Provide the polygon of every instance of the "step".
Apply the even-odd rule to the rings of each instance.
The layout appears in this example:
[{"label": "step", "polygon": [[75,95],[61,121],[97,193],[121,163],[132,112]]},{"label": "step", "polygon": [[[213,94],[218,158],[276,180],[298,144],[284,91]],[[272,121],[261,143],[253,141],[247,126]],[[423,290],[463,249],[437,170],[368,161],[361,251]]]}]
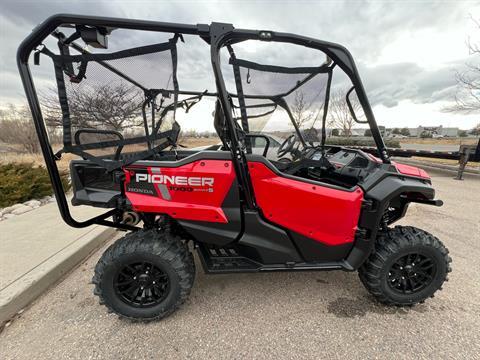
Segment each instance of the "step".
[{"label": "step", "polygon": [[332,270],[345,270],[349,271],[354,270],[347,266],[344,262],[312,262],[308,263],[304,262],[295,263],[291,262],[279,264],[262,264],[256,261],[241,255],[235,247],[226,248],[211,246],[199,243],[196,247],[204,269],[206,273],[231,273],[254,272],[294,271],[312,271],[321,270],[325,271]]},{"label": "step", "polygon": [[262,265],[250,259],[240,255],[234,248],[211,247],[200,243],[197,248],[199,256],[202,262],[204,269],[207,273],[221,273],[244,272],[255,272],[261,269]]}]

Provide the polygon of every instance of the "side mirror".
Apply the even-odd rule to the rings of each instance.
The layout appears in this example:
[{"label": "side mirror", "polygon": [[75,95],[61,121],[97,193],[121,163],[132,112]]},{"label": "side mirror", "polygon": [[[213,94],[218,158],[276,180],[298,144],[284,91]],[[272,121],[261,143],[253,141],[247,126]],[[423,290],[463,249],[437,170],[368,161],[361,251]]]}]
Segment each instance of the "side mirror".
[{"label": "side mirror", "polygon": [[270,140],[267,136],[259,134],[246,134],[245,136],[247,141],[249,141],[251,145],[250,144],[251,148],[264,148],[263,155],[265,157],[267,156],[268,150],[270,146]]},{"label": "side mirror", "polygon": [[367,124],[369,122],[368,121],[363,110],[363,108],[359,100],[354,86],[347,92],[346,97],[346,101],[351,115],[355,122],[363,124]]}]

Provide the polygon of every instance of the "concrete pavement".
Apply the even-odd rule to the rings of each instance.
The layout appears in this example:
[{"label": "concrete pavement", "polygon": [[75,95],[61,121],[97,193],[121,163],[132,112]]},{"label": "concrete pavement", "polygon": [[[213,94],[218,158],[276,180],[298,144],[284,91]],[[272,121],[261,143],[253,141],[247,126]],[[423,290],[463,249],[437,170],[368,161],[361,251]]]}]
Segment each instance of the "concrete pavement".
[{"label": "concrete pavement", "polygon": [[0,334],[0,353],[4,359],[86,359],[317,359],[321,358],[372,359],[477,359],[480,352],[480,223],[480,180],[467,174],[463,182],[453,180],[451,174],[430,171],[439,198],[446,202],[441,208],[414,204],[401,223],[420,227],[438,236],[450,250],[453,270],[443,290],[423,304],[410,308],[387,307],[377,304],[360,283],[356,273],[329,272],[205,275],[197,260],[197,276],[189,300],[173,315],[162,321],[144,324],[119,320],[114,314],[109,314],[93,295],[90,281],[95,264],[104,248],[82,264],[61,283],[43,296]]},{"label": "concrete pavement", "polygon": [[[73,228],[65,224],[61,218],[56,203],[51,203],[26,213],[0,222],[0,325],[9,319],[74,267],[90,253],[101,245],[113,235],[114,231],[103,227],[96,226],[80,229]],[[74,215],[80,219],[84,219],[99,213],[97,209],[86,207],[74,208]]]}]

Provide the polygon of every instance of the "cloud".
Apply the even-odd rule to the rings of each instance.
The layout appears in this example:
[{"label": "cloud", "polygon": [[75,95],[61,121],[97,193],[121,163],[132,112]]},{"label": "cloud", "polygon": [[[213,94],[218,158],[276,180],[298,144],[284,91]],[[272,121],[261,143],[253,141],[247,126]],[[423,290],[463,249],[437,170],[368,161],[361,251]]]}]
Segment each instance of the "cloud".
[{"label": "cloud", "polygon": [[[416,33],[426,31],[442,34],[449,34],[464,26],[473,5],[467,2],[384,2],[344,1],[313,3],[308,1],[277,2],[221,1],[195,2],[191,1],[171,2],[81,1],[59,2],[55,1],[29,2],[7,0],[0,4],[0,39],[2,43],[0,50],[0,103],[22,98],[22,89],[15,62],[16,48],[33,27],[54,13],[71,13],[144,19],[171,22],[193,23],[230,22],[238,28],[269,29],[277,31],[292,32],[340,43],[351,51],[359,66],[360,73],[372,104],[393,107],[406,100],[418,104],[429,104],[450,99],[454,91],[453,70],[467,60],[458,58],[458,54],[452,54],[452,62],[441,63],[434,69],[426,68],[416,61],[414,53],[408,62],[379,64],[383,51],[407,33],[414,38]],[[182,87],[191,87],[195,90],[213,89],[214,85],[208,47],[201,39],[186,36],[187,45],[179,45],[179,72],[182,76]],[[112,46],[129,47],[164,40],[162,36],[140,32],[130,33],[122,32],[121,43],[112,39]],[[424,47],[449,49],[452,43],[428,43]],[[293,53],[286,51],[281,55],[283,60],[296,60]],[[42,65],[38,73],[45,82],[48,69]],[[465,38],[450,36],[449,41],[464,42]],[[437,63],[433,56],[429,62]]]},{"label": "cloud", "polygon": [[370,101],[373,106],[380,104],[389,107],[393,107],[403,100],[409,100],[416,104],[429,103],[451,99],[455,91],[454,69],[462,66],[462,62],[450,64],[435,70],[431,70],[421,67],[414,63],[402,63],[382,65],[371,67],[360,64],[359,70],[365,84]]}]

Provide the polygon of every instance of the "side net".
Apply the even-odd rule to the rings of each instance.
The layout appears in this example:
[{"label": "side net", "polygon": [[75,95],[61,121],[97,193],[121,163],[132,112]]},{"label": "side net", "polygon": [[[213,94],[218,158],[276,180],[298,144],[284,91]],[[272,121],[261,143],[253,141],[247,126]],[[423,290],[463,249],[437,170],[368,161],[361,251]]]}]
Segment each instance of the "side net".
[{"label": "side net", "polygon": [[[236,58],[232,47],[228,47],[230,56],[229,63],[232,67],[235,84],[235,91],[230,91],[234,112],[233,116],[238,123],[238,127],[246,134],[267,134],[280,136],[297,128],[302,134],[304,140],[310,143],[319,142],[322,136],[321,129],[325,129],[326,110],[328,106],[328,96],[332,73],[332,68],[326,64],[316,67],[290,67],[266,65]],[[247,138],[246,144],[247,152],[251,152],[251,146]]]},{"label": "side net", "polygon": [[169,146],[175,146],[179,131],[179,127],[175,120],[175,115],[178,104],[178,83],[176,75],[177,59],[176,43],[177,36],[166,42],[108,53],[90,53],[70,54],[70,49],[64,38],[59,41],[60,54],[56,54],[45,47],[39,51],[53,59],[58,91],[58,102],[60,106],[50,106],[47,110],[45,120],[50,127],[54,126],[62,130],[64,147],[61,152],[72,153],[99,164],[107,169],[112,170],[155,154]]}]

